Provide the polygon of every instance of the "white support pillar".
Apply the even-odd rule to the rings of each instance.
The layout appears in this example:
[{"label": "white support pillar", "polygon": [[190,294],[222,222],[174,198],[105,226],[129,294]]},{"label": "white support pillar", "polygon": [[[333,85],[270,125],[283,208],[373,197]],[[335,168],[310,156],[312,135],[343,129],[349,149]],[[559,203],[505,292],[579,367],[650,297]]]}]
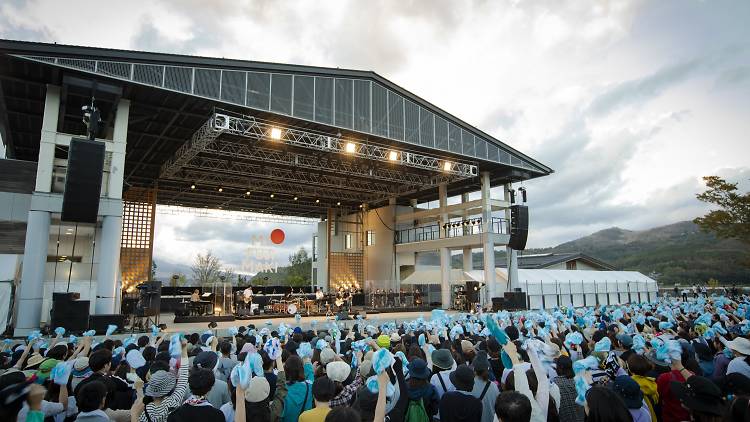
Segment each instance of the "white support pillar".
[{"label": "white support pillar", "polygon": [[[518,274],[517,251],[506,245],[506,254],[508,282],[507,287],[509,291],[514,291],[515,288],[519,288]],[[504,196],[506,202],[510,203],[510,191],[513,186],[509,183],[504,186]],[[510,209],[506,209],[505,215],[508,223],[508,227],[510,227],[510,223],[511,213]]]},{"label": "white support pillar", "polygon": [[43,117],[37,168],[37,173],[35,187],[35,192],[43,192],[47,193],[51,192],[53,167],[55,152],[55,141],[59,115],[60,101],[60,87],[53,85],[47,85],[46,90],[45,105]]},{"label": "white support pillar", "polygon": [[[451,261],[450,250],[447,248],[440,248],[439,253],[440,257],[441,279],[441,300],[443,308],[449,309],[451,305],[451,290],[450,279]],[[447,183],[441,183],[438,188],[439,198],[439,206],[441,214],[441,217],[439,225],[439,230],[443,230],[442,225],[448,222],[449,219],[446,211],[447,203]]]},{"label": "white support pillar", "polygon": [[[111,314],[116,312],[118,302],[118,292],[120,277],[120,255],[122,228],[122,216],[108,215],[103,217],[102,226],[102,233],[98,250],[99,256],[99,264],[97,274],[97,290],[95,306],[95,314]],[[129,114],[130,101],[126,99],[121,99],[118,104],[115,116],[114,129],[112,139],[113,147],[109,172],[109,177],[106,196],[110,199],[121,200],[122,196],[124,172],[124,165]]]},{"label": "white support pillar", "polygon": [[483,240],[483,256],[485,289],[485,305],[492,306],[492,297],[497,297],[494,247],[494,235],[492,232],[492,213],[490,197],[491,189],[489,172],[482,172],[481,177],[481,192]]},{"label": "white support pillar", "polygon": [[[463,254],[463,261],[462,259],[463,267],[463,271],[467,272],[473,270],[473,266],[472,249],[471,247],[464,247],[462,252]],[[461,200],[463,204],[469,202],[469,194],[465,193],[461,195]],[[466,221],[469,217],[468,211],[465,210],[463,214],[464,221],[465,219]]]},{"label": "white support pillar", "polygon": [[28,217],[21,281],[18,294],[17,308],[17,314],[14,336],[24,336],[32,330],[38,329],[40,324],[43,294],[43,283],[46,271],[46,262],[49,239],[50,223],[51,217],[49,212],[30,210]]},{"label": "white support pillar", "polygon": [[102,228],[101,243],[98,249],[99,253],[99,261],[97,283],[97,290],[95,310],[96,314],[110,314],[115,313],[115,309],[116,289],[118,284],[119,274],[119,264],[122,226],[122,217],[118,216],[103,216]]}]

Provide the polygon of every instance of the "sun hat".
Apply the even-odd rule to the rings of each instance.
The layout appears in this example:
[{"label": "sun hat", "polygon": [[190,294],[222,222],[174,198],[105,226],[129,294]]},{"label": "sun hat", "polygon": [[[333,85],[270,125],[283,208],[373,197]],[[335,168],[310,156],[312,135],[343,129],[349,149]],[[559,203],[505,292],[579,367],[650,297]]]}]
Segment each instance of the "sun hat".
[{"label": "sun hat", "polygon": [[390,337],[384,334],[378,337],[376,342],[378,346],[382,348],[386,348],[390,347]]},{"label": "sun hat", "polygon": [[437,367],[443,370],[447,370],[452,368],[454,363],[453,357],[450,351],[446,349],[438,349],[433,351],[431,356],[433,364]]},{"label": "sun hat", "polygon": [[77,377],[82,377],[91,372],[91,370],[88,365],[89,361],[88,357],[79,357],[75,359],[73,367],[72,376]]},{"label": "sun hat", "polygon": [[351,366],[345,362],[341,361],[334,361],[326,364],[326,373],[328,377],[333,381],[340,382],[344,382],[349,376],[351,372]]},{"label": "sun hat", "polygon": [[638,383],[629,376],[625,375],[621,375],[616,377],[614,381],[610,385],[611,389],[617,393],[622,398],[629,409],[638,409],[642,407],[643,403],[643,394]]},{"label": "sun hat", "polygon": [[726,343],[726,346],[735,351],[741,354],[746,356],[750,356],[750,340],[743,337],[738,337],[733,340]]},{"label": "sun hat", "polygon": [[470,341],[466,340],[461,340],[461,348],[463,353],[467,353],[472,351],[474,350],[474,346]]},{"label": "sun hat", "polygon": [[34,353],[28,358],[27,363],[25,367],[25,369],[32,369],[37,366],[44,362],[46,358],[40,354],[38,353]]},{"label": "sun hat", "polygon": [[673,393],[682,403],[688,409],[719,416],[724,415],[724,408],[722,405],[722,393],[719,387],[710,380],[701,376],[693,375],[683,383],[675,381],[671,381],[671,389]]},{"label": "sun hat", "polygon": [[401,341],[401,337],[399,334],[394,332],[390,336],[390,342],[399,342]]},{"label": "sun hat", "polygon": [[151,375],[151,376],[144,392],[145,395],[156,398],[167,396],[173,391],[176,385],[176,377],[167,371],[160,370]]},{"label": "sun hat", "polygon": [[60,361],[50,358],[43,361],[39,366],[39,368],[36,373],[37,378],[40,384],[41,383],[48,378],[52,370],[57,364]]},{"label": "sun hat", "polygon": [[470,391],[473,389],[474,381],[474,372],[468,365],[462,364],[457,367],[449,376],[450,380],[456,388],[457,390]]},{"label": "sun hat", "polygon": [[327,347],[320,352],[320,360],[321,364],[326,365],[331,362],[335,359],[336,353],[329,347]]},{"label": "sun hat", "polygon": [[430,378],[431,372],[427,365],[426,361],[420,358],[417,358],[408,364],[409,377],[414,379],[425,380]]},{"label": "sun hat", "polygon": [[264,376],[256,376],[251,379],[248,387],[245,391],[245,400],[252,403],[256,403],[260,402],[264,400],[269,396],[270,390],[270,384]]}]

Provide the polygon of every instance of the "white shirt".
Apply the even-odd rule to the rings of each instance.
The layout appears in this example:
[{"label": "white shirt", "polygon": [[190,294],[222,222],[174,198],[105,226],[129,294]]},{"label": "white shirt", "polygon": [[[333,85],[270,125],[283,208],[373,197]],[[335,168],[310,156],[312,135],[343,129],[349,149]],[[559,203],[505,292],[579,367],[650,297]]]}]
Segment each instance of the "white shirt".
[{"label": "white shirt", "polygon": [[316,292],[316,299],[320,300],[324,298],[324,296],[323,292],[319,290],[319,291]]},{"label": "white shirt", "polygon": [[243,293],[244,297],[249,298],[250,298],[254,295],[253,294],[252,288],[246,288]]}]

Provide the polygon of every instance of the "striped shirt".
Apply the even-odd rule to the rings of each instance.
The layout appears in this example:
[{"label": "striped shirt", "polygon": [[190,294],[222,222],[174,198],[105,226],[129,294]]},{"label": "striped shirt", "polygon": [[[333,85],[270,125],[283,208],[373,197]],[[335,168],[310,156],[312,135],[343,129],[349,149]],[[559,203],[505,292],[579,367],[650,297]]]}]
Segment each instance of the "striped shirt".
[{"label": "striped shirt", "polygon": [[170,412],[180,406],[183,402],[188,385],[188,370],[189,364],[187,358],[181,358],[178,373],[176,385],[174,391],[170,395],[165,397],[159,404],[152,402],[145,406],[145,411],[139,416],[139,422],[166,422]]}]

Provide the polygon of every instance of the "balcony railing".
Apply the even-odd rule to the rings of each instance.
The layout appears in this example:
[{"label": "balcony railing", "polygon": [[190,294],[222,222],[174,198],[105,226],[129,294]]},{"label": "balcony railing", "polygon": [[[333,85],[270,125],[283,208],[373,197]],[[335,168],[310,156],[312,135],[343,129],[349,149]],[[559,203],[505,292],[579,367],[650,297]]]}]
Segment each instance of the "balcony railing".
[{"label": "balcony railing", "polygon": [[[481,218],[449,222],[442,225],[433,224],[395,231],[395,243],[400,244],[427,241],[479,234],[483,232],[482,228],[483,224]],[[501,218],[493,217],[490,226],[490,233],[505,234],[509,233],[509,229],[507,219]]]}]

